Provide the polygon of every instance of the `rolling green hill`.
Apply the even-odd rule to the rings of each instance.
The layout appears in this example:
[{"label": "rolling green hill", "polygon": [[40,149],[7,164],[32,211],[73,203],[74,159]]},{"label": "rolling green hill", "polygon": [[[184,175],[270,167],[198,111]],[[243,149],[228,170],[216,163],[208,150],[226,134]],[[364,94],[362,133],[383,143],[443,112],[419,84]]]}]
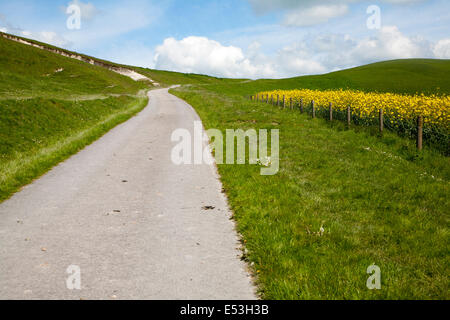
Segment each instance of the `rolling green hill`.
[{"label": "rolling green hill", "polygon": [[159,83],[165,86],[176,85],[194,84],[205,85],[217,84],[218,85],[227,83],[240,83],[246,79],[233,79],[221,78],[213,77],[205,75],[189,73],[184,73],[151,69],[135,67],[131,67],[136,71],[144,75],[149,77]]},{"label": "rolling green hill", "polygon": [[417,93],[434,94],[450,94],[450,60],[420,59],[408,59],[404,60],[395,60],[376,63],[322,75],[305,76],[278,80],[264,79],[239,83],[220,83],[222,92],[232,93],[244,95],[249,95],[264,90],[309,88],[310,89],[354,89],[369,92],[388,92],[404,94],[413,94]]}]

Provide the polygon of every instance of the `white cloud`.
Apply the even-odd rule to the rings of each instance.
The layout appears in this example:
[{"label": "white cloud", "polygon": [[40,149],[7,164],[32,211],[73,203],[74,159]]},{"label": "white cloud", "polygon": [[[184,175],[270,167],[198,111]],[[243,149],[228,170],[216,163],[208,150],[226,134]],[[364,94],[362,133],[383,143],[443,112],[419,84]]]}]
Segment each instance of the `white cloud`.
[{"label": "white cloud", "polygon": [[277,76],[280,77],[284,76],[285,77],[300,75],[311,74],[319,74],[327,72],[327,68],[306,49],[301,47],[295,46],[288,46],[279,51],[276,56]]},{"label": "white cloud", "polygon": [[387,26],[382,28],[374,36],[362,38],[353,38],[347,34],[309,35],[296,42],[282,48],[273,54],[267,55],[262,53],[263,48],[259,42],[252,42],[246,50],[233,46],[224,46],[218,42],[204,37],[189,37],[179,40],[168,38],[155,51],[155,68],[183,72],[200,73],[217,76],[239,78],[279,78],[310,74],[319,74],[379,61],[395,59],[416,58],[450,58],[450,39],[441,40],[435,44],[421,38],[405,36],[396,26]]},{"label": "white cloud", "polygon": [[[434,58],[435,56],[432,51],[432,45],[429,41],[419,38],[409,37],[405,35],[395,26],[387,26],[381,28],[376,34],[370,37],[360,38],[354,38],[347,34],[330,34],[319,36],[310,35],[289,48],[289,50],[285,48],[282,52],[290,52],[289,56],[282,56],[279,65],[284,66],[285,70],[304,71],[297,74],[306,74],[328,72],[385,60],[415,58]],[[299,57],[303,60],[310,61],[309,64],[298,68],[292,68],[291,62]],[[310,68],[318,72],[311,72]]]},{"label": "white cloud", "polygon": [[203,37],[196,37],[192,36],[179,40],[172,38],[165,39],[163,44],[156,48],[155,63],[155,68],[182,72],[195,73],[200,73],[223,77],[242,78],[255,78],[288,76],[290,75],[325,72],[325,68],[317,62],[299,54],[292,48],[285,48],[277,53],[275,57],[268,57],[259,52],[260,48],[258,43],[252,43],[249,47],[247,56],[240,47],[228,46],[223,46],[219,42]]},{"label": "white cloud", "polygon": [[445,59],[450,59],[450,39],[443,39],[439,41],[438,41],[434,47],[433,50],[433,52],[436,58]]},{"label": "white cloud", "polygon": [[348,6],[343,4],[336,5],[321,5],[303,9],[299,9],[288,12],[285,17],[283,23],[289,26],[309,26],[325,22],[332,18],[340,16],[346,14],[348,11]]},{"label": "white cloud", "polygon": [[386,26],[381,28],[377,36],[365,39],[359,42],[352,50],[349,54],[356,60],[362,62],[375,61],[393,59],[399,59],[423,57],[430,57],[432,53],[430,51],[428,42],[419,38],[410,38],[401,33],[396,26]]},{"label": "white cloud", "polygon": [[253,66],[248,59],[246,59],[241,49],[233,46],[222,46],[219,42],[203,37],[198,37],[190,36],[179,41],[173,38],[168,38],[164,40],[163,44],[156,48],[155,63],[155,67],[159,69],[164,69],[173,70],[190,73],[203,73],[213,75],[229,77],[244,77],[244,75],[252,75],[257,73],[257,67]]}]

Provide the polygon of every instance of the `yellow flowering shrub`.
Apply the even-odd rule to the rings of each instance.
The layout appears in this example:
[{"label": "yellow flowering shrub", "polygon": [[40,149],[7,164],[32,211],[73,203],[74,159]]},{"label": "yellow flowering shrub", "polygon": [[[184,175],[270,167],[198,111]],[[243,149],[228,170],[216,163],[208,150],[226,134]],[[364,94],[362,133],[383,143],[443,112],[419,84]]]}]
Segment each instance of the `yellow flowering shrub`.
[{"label": "yellow flowering shrub", "polygon": [[353,114],[357,114],[360,118],[373,118],[377,117],[380,109],[383,109],[385,116],[393,122],[400,122],[406,120],[414,120],[419,116],[423,116],[425,124],[430,124],[437,125],[444,128],[449,129],[450,125],[450,96],[439,96],[435,95],[427,96],[422,94],[413,96],[388,93],[367,93],[359,91],[347,90],[329,90],[325,91],[305,89],[297,90],[280,90],[261,92],[258,94],[262,97],[273,96],[276,102],[277,94],[281,100],[284,95],[288,104],[290,97],[297,105],[302,98],[305,106],[309,105],[313,99],[317,110],[324,108],[328,108],[330,101],[333,105],[333,109],[339,111],[345,111],[349,105]]}]

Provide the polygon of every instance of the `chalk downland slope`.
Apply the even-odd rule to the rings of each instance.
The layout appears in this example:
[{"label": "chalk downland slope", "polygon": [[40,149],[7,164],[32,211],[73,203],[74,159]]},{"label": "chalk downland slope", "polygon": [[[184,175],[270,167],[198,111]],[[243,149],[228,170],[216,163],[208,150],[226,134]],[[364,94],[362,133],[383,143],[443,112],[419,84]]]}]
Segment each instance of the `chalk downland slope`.
[{"label": "chalk downland slope", "polygon": [[54,165],[81,149],[117,124],[126,120],[144,107],[147,99],[144,93],[150,86],[148,82],[137,81],[102,67],[94,65],[0,37],[0,197],[1,201],[20,188],[45,172]]},{"label": "chalk downland slope", "polygon": [[158,86],[159,84],[155,82],[151,79],[137,72],[129,67],[106,61],[74,52],[56,47],[52,46],[48,44],[25,38],[1,32],[0,31],[0,36],[7,39],[36,48],[47,51],[84,62],[93,65],[99,66],[128,77],[136,81],[148,81],[153,85]]}]

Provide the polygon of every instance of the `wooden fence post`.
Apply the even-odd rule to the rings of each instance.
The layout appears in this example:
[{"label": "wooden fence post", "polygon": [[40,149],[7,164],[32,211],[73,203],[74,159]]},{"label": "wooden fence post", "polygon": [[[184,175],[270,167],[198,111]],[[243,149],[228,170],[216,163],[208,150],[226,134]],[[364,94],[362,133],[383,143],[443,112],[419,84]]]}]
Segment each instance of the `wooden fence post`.
[{"label": "wooden fence post", "polygon": [[273,95],[271,95],[271,105],[273,105],[273,99],[274,101],[273,96]]},{"label": "wooden fence post", "polygon": [[269,94],[267,94],[266,97],[266,102],[268,105],[269,101]]},{"label": "wooden fence post", "polygon": [[315,118],[316,117],[315,104],[313,99],[311,103],[312,107],[312,118]]},{"label": "wooden fence post", "polygon": [[348,106],[347,107],[347,126],[350,127],[351,123],[351,109],[350,105]]},{"label": "wooden fence post", "polygon": [[293,110],[293,100],[291,96],[290,101],[290,109]]},{"label": "wooden fence post", "polygon": [[381,134],[383,133],[384,127],[384,118],[383,109],[380,109],[379,112],[379,129]]},{"label": "wooden fence post", "polygon": [[285,95],[283,95],[283,108],[284,110],[286,105],[285,104]]},{"label": "wooden fence post", "polygon": [[280,105],[280,98],[278,94],[277,96],[277,107],[281,106]]},{"label": "wooden fence post", "polygon": [[420,152],[422,150],[423,146],[423,116],[419,116],[417,119],[417,148]]},{"label": "wooden fence post", "polygon": [[303,98],[301,98],[300,103],[300,110],[302,114],[304,111]]},{"label": "wooden fence post", "polygon": [[332,121],[333,119],[333,109],[332,105],[333,106],[331,102],[329,104],[329,120]]}]

